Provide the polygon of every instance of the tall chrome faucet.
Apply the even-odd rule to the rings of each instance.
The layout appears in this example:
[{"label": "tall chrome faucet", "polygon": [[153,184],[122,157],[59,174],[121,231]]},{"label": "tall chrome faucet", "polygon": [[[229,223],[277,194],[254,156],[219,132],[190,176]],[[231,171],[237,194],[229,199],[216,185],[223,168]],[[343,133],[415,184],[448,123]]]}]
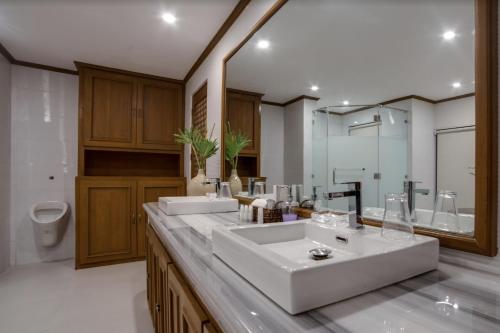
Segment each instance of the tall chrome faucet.
[{"label": "tall chrome faucet", "polygon": [[417,220],[416,214],[414,214],[415,206],[415,195],[418,193],[424,195],[428,195],[430,191],[428,190],[430,189],[417,189],[416,187],[418,183],[421,183],[421,181],[404,181],[404,193],[406,193],[408,197],[409,212],[411,217],[411,222],[416,222]]},{"label": "tall chrome faucet", "polygon": [[361,200],[361,182],[347,182],[345,183],[339,183],[348,185],[348,190],[339,192],[325,192],[323,197],[327,200],[332,200],[336,198],[348,197],[348,208],[349,212],[356,211],[355,215],[349,213],[349,227],[353,229],[360,229],[365,227],[361,222],[361,207],[362,209]]},{"label": "tall chrome faucet", "polygon": [[208,178],[201,184],[206,185],[211,185],[211,184],[215,185],[215,190],[217,194],[217,197],[220,197],[220,178],[213,177],[215,178]]}]

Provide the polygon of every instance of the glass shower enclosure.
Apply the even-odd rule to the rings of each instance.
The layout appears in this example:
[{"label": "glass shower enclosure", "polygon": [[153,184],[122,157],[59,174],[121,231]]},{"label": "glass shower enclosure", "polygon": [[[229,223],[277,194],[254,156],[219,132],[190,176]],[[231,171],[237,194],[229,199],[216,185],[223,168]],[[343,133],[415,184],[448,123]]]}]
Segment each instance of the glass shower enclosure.
[{"label": "glass shower enclosure", "polygon": [[403,181],[408,178],[409,153],[408,134],[408,113],[406,109],[379,105],[370,106],[343,106],[322,108],[313,111],[312,137],[312,146],[313,168],[312,181],[313,185],[322,186],[317,190],[323,202],[323,207],[344,211],[348,211],[348,202],[346,198],[341,198],[330,201],[323,200],[323,192],[343,191],[347,188],[344,182],[360,181],[362,188],[362,208],[377,207],[383,208],[385,193],[394,192],[399,193],[403,191]]}]

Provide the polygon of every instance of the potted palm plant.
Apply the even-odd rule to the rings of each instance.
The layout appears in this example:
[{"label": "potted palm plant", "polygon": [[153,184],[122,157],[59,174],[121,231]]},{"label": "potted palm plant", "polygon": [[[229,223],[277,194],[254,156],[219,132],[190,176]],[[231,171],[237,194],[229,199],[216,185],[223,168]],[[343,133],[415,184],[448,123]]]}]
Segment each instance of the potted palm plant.
[{"label": "potted palm plant", "polygon": [[231,130],[229,122],[226,127],[226,132],[224,136],[225,155],[225,159],[229,162],[232,168],[230,177],[229,178],[231,193],[236,194],[242,191],[242,183],[239,177],[237,172],[238,160],[239,155],[242,149],[246,147],[246,146],[252,141],[240,132],[236,133]]},{"label": "potted palm plant", "polygon": [[188,182],[187,189],[187,196],[205,195],[208,192],[214,192],[213,185],[206,184],[207,178],[205,174],[206,164],[207,159],[216,154],[218,150],[218,142],[217,138],[213,138],[213,132],[214,128],[213,126],[209,137],[202,134],[198,128],[187,128],[183,130],[179,130],[179,134],[175,134],[176,142],[182,144],[188,144],[190,145],[196,159],[198,167],[198,174]]}]

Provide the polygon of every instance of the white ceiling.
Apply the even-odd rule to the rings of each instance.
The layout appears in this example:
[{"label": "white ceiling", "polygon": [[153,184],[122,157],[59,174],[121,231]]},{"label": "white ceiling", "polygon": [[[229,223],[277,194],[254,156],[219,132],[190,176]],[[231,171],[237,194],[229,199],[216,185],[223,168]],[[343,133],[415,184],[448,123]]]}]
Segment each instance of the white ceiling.
[{"label": "white ceiling", "polygon": [[[340,105],[344,99],[354,104],[372,104],[412,94],[432,99],[441,99],[474,91],[474,11],[474,0],[311,0],[306,2],[299,0],[291,0],[269,20],[228,63],[228,87],[264,93],[263,99],[281,103],[303,94],[320,97],[319,106]],[[441,35],[448,29],[454,30],[459,35],[452,42],[445,42]],[[263,39],[270,40],[271,47],[266,50],[256,48],[257,41]],[[455,81],[461,81],[462,87],[456,90],[450,86]],[[311,85],[320,86],[316,93],[310,90]]]},{"label": "white ceiling", "polygon": [[[236,5],[237,0],[176,0],[172,1],[136,0],[115,1],[79,0],[26,0],[0,1],[0,41],[16,59],[69,69],[75,69],[74,60],[90,63],[179,79],[183,79],[210,40]],[[161,14],[166,11],[174,13],[178,20],[174,26],[166,24],[161,18]]]}]

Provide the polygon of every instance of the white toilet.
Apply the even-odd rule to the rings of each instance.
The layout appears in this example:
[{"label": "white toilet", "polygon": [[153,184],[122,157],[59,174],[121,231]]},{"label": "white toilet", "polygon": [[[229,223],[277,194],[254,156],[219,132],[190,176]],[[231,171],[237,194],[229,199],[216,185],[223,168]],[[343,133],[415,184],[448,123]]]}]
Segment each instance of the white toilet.
[{"label": "white toilet", "polygon": [[48,247],[56,245],[60,240],[66,228],[67,221],[69,217],[69,205],[65,202],[55,201],[38,202],[32,206],[30,212],[30,217],[34,225],[35,237],[40,245]]}]

